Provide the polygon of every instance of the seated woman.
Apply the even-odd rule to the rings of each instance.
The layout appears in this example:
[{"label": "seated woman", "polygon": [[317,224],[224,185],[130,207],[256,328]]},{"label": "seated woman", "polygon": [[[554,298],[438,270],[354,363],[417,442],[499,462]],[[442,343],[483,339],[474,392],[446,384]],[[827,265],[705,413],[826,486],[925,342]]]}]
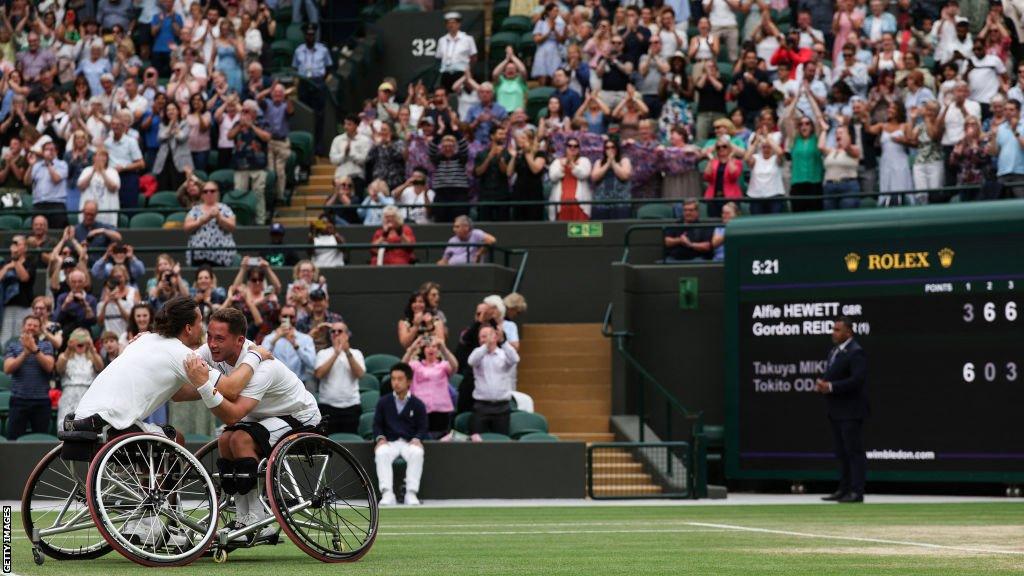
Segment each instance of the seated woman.
[{"label": "seated woman", "polygon": [[293,282],[289,283],[285,293],[291,293],[294,285],[299,280],[303,281],[308,291],[311,291],[319,289],[325,292],[329,292],[325,277],[320,273],[315,263],[307,259],[298,262],[293,268]]},{"label": "seated woman", "polygon": [[[376,247],[370,249],[371,255],[370,264],[374,266],[411,264],[415,262],[415,255],[412,247],[416,244],[416,239],[411,228],[403,223],[403,218],[399,209],[394,206],[386,206],[383,211],[383,220],[381,226],[374,234],[372,242]],[[392,248],[388,246],[405,246]]]},{"label": "seated woman", "polygon": [[457,359],[447,347],[443,339],[434,339],[429,333],[418,337],[406,351],[402,360],[410,365],[414,375],[410,390],[413,395],[423,401],[427,408],[428,428],[433,439],[444,437],[451,429],[454,407],[449,389],[449,377],[457,372],[459,365]]}]

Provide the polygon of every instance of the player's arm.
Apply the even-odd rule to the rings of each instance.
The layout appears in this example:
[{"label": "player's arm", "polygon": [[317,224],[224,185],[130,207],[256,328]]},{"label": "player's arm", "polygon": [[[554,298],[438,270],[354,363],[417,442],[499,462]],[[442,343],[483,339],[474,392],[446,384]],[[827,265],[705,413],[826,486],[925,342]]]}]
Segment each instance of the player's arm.
[{"label": "player's arm", "polygon": [[[215,374],[201,358],[193,355],[185,360],[185,369],[189,379],[189,385],[200,396],[204,403],[220,420],[229,425],[235,424],[255,408],[259,401],[253,398],[243,397],[238,397],[233,401],[227,398],[214,387]],[[250,378],[252,373],[250,368],[249,373]]]},{"label": "player's arm", "polygon": [[234,401],[238,399],[241,392],[250,381],[260,361],[273,359],[272,353],[265,348],[254,346],[244,353],[246,357],[244,363],[233,370],[230,374],[221,376],[215,384],[216,388],[227,399]]}]

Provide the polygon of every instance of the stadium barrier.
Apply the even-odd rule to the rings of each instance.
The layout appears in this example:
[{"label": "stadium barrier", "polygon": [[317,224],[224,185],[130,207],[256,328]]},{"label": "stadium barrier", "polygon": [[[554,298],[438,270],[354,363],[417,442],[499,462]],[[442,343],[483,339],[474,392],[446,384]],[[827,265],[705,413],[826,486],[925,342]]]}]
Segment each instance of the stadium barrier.
[{"label": "stadium barrier", "polygon": [[616,442],[616,443],[591,443],[587,449],[587,484],[588,496],[593,499],[683,498],[693,498],[706,489],[699,486],[702,481],[701,466],[696,453],[688,442]]}]

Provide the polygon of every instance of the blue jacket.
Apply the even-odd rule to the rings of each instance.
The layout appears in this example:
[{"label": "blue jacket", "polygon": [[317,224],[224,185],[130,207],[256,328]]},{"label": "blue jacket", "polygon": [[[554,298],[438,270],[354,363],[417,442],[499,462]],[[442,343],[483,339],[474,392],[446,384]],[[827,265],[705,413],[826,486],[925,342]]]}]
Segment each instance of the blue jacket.
[{"label": "blue jacket", "polygon": [[399,439],[408,440],[415,438],[422,440],[428,439],[428,423],[426,406],[421,400],[411,395],[407,395],[407,400],[401,414],[398,413],[393,392],[379,398],[374,418],[373,431],[374,440],[383,437],[390,441],[394,441]]},{"label": "blue jacket", "polygon": [[826,395],[829,417],[834,420],[856,420],[865,418],[870,413],[866,387],[868,367],[866,354],[857,341],[851,340],[844,350],[840,349],[821,378],[832,383],[832,392]]}]

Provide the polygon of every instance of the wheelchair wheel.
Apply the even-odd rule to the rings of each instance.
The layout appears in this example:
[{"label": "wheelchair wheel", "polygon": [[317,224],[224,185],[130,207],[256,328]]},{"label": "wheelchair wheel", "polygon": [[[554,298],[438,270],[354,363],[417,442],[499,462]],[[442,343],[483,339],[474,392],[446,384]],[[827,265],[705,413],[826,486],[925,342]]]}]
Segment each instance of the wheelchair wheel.
[{"label": "wheelchair wheel", "polygon": [[217,494],[212,479],[197,459],[186,449],[167,438],[145,433],[136,433],[119,437],[103,447],[93,460],[89,469],[86,491],[90,512],[102,536],[116,550],[128,559],[145,566],[184,566],[202,556],[214,537],[217,526]]},{"label": "wheelchair wheel", "polygon": [[218,529],[226,526],[235,519],[236,513],[236,509],[230,496],[225,495],[221,489],[219,478],[219,471],[217,467],[217,460],[219,456],[218,440],[214,440],[202,446],[194,455],[201,463],[207,473],[212,479],[216,489],[218,505]]},{"label": "wheelchair wheel", "polygon": [[21,511],[25,533],[31,541],[34,537],[34,530],[40,530],[39,539],[32,545],[45,555],[58,560],[84,560],[98,558],[108,553],[112,549],[97,529],[90,515],[86,497],[86,475],[89,464],[85,462],[65,461],[60,458],[62,445],[58,445],[44,456],[30,474],[23,491]]},{"label": "wheelchair wheel", "polygon": [[278,444],[269,458],[265,482],[271,507],[282,529],[297,546],[311,556],[324,562],[348,562],[357,560],[368,552],[376,539],[378,524],[378,510],[376,496],[368,474],[349,451],[326,437],[310,433],[300,433],[289,437]]}]

